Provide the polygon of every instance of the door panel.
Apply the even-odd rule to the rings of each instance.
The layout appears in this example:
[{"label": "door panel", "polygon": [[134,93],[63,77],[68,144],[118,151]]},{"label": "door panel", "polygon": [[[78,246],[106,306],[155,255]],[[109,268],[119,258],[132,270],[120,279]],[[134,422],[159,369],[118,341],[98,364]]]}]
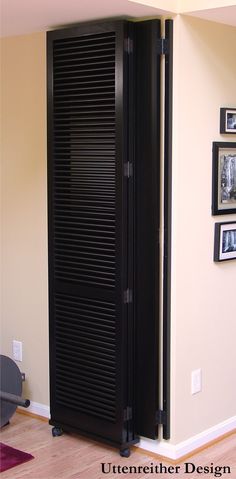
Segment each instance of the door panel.
[{"label": "door panel", "polygon": [[135,207],[136,211],[135,234],[135,307],[136,350],[135,361],[136,387],[135,391],[136,419],[137,434],[154,439],[157,435],[156,417],[159,401],[158,381],[159,369],[159,236],[160,214],[160,56],[157,51],[158,40],[160,36],[160,20],[151,20],[144,22],[138,22],[135,26],[135,35],[136,57],[135,65],[136,81],[136,124],[135,147]]},{"label": "door panel", "polygon": [[128,97],[124,86],[127,82],[127,54],[124,49],[128,26],[126,22],[86,24],[73,28],[48,33],[48,82],[49,86],[48,109],[49,242],[50,294],[50,362],[51,392],[51,422],[121,445],[134,438],[132,423],[124,417],[124,410],[128,406],[127,379],[127,364],[129,360],[127,315],[128,307],[124,300],[124,292],[128,286],[127,256],[128,246],[128,212],[127,203],[128,181],[124,174],[124,165],[127,161],[127,123]]}]

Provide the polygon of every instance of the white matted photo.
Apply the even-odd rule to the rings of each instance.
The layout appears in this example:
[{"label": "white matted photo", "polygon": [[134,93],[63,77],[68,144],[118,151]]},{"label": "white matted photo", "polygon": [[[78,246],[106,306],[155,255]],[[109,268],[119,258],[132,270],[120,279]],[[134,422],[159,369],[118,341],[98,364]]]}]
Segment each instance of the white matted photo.
[{"label": "white matted photo", "polygon": [[236,213],[236,142],[214,142],[213,144],[212,189],[212,214],[214,215]]},{"label": "white matted photo", "polygon": [[215,223],[215,231],[214,252],[214,261],[222,261],[236,259],[236,222],[231,222],[227,223]]},{"label": "white matted photo", "polygon": [[235,134],[236,136],[236,108],[221,108],[220,111],[220,133],[225,134]]}]

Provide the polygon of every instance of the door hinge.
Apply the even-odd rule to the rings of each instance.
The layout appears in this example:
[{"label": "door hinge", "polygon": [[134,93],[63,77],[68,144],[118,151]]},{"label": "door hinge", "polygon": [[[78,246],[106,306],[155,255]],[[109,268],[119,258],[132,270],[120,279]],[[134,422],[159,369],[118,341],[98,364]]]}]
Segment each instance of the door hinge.
[{"label": "door hinge", "polygon": [[157,40],[157,53],[160,55],[168,55],[169,53],[169,40],[165,38],[161,38]]},{"label": "door hinge", "polygon": [[167,414],[166,416],[166,411],[162,410],[158,410],[156,413],[156,424],[159,425],[164,425],[166,424]]},{"label": "door hinge", "polygon": [[128,162],[127,162],[125,163],[124,164],[124,176],[128,178],[132,177],[133,175],[133,167],[132,163]]},{"label": "door hinge", "polygon": [[132,419],[133,417],[132,407],[128,406],[124,409],[124,421],[126,422]]},{"label": "door hinge", "polygon": [[128,304],[132,303],[132,289],[131,291],[128,287],[128,289],[124,291],[124,304]]},{"label": "door hinge", "polygon": [[125,52],[127,52],[129,54],[133,52],[133,40],[129,37],[127,38],[125,38],[124,41],[124,46]]}]

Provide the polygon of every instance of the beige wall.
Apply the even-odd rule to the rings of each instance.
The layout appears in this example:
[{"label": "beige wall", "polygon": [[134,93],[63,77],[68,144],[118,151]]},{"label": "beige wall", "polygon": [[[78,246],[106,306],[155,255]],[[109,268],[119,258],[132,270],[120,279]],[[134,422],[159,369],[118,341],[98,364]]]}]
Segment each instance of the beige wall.
[{"label": "beige wall", "polygon": [[[217,264],[213,262],[214,223],[218,221],[236,221],[236,215],[228,215],[216,217],[211,217],[211,191],[212,141],[236,141],[236,135],[219,135],[219,114],[221,106],[236,106],[236,28],[187,17],[177,17],[174,26],[174,132],[173,155],[173,242],[172,331],[172,442],[176,443],[184,440],[208,428],[236,415],[236,353],[235,342],[236,334],[235,307],[236,261]],[[191,371],[202,367],[203,388],[202,393],[192,396],[190,391]]]},{"label": "beige wall", "polygon": [[167,11],[179,13],[190,12],[200,10],[205,10],[210,9],[221,8],[229,6],[236,6],[236,0],[129,0],[131,1],[142,4],[162,9]]},{"label": "beige wall", "polygon": [[178,6],[178,11],[182,13],[184,12],[188,12],[200,10],[205,10],[210,9],[221,8],[229,6],[233,6],[236,5],[236,4],[235,0],[177,0]]},{"label": "beige wall", "polygon": [[[236,324],[235,319],[235,295],[236,261],[216,265],[212,260],[214,232],[214,223],[219,219],[211,217],[211,154],[212,140],[227,140],[219,134],[219,110],[221,106],[236,106],[235,86],[236,70],[235,57],[236,29],[195,19],[178,17],[175,21],[174,92],[173,204],[173,249],[172,328],[172,444],[184,440],[236,414],[235,367],[236,362],[235,351]],[[22,368],[27,374],[27,393],[32,401],[48,404],[48,326],[47,279],[46,170],[45,34],[40,34],[4,39],[3,44],[3,109],[4,119],[3,142],[3,200],[2,209],[3,231],[3,277],[2,352],[10,356],[12,339],[23,340],[23,359]],[[190,391],[191,370],[202,367],[203,375],[203,392],[192,397]],[[228,217],[222,216],[219,220],[236,219],[236,215]]]},{"label": "beige wall", "polygon": [[135,3],[139,3],[145,5],[151,6],[155,8],[163,9],[163,11],[176,12],[178,11],[178,1],[180,0],[129,0],[132,1]]},{"label": "beige wall", "polygon": [[12,339],[23,341],[23,362],[18,364],[21,370],[26,372],[25,392],[31,400],[48,405],[48,319],[47,296],[47,238],[46,215],[46,117],[45,78],[46,65],[45,60],[45,34],[41,33],[28,36],[14,37],[2,40],[2,96],[3,100],[2,157],[2,210],[1,214],[2,228],[2,274],[3,288],[1,321],[2,319],[1,335],[2,343],[1,352],[12,357]]}]

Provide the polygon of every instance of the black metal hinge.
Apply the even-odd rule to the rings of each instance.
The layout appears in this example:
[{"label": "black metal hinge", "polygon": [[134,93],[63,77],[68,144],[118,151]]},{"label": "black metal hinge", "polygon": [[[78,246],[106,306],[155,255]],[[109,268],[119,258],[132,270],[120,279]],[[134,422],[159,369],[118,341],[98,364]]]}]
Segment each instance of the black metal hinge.
[{"label": "black metal hinge", "polygon": [[129,38],[125,38],[124,41],[124,46],[125,52],[127,52],[129,54],[133,52],[133,41],[132,39],[128,37]]},{"label": "black metal hinge", "polygon": [[160,55],[168,55],[169,53],[169,40],[165,38],[161,38],[157,40],[157,53]]},{"label": "black metal hinge", "polygon": [[128,289],[124,291],[124,304],[128,304],[132,303],[132,289],[131,291],[128,287]]},{"label": "black metal hinge", "polygon": [[132,419],[133,418],[133,414],[132,407],[128,406],[124,409],[124,421],[126,422]]},{"label": "black metal hinge", "polygon": [[128,178],[132,177],[133,175],[133,166],[131,162],[128,162],[124,163],[124,176]]},{"label": "black metal hinge", "polygon": [[159,425],[165,425],[166,423],[167,418],[166,411],[160,410],[159,409],[156,413],[156,424]]}]

